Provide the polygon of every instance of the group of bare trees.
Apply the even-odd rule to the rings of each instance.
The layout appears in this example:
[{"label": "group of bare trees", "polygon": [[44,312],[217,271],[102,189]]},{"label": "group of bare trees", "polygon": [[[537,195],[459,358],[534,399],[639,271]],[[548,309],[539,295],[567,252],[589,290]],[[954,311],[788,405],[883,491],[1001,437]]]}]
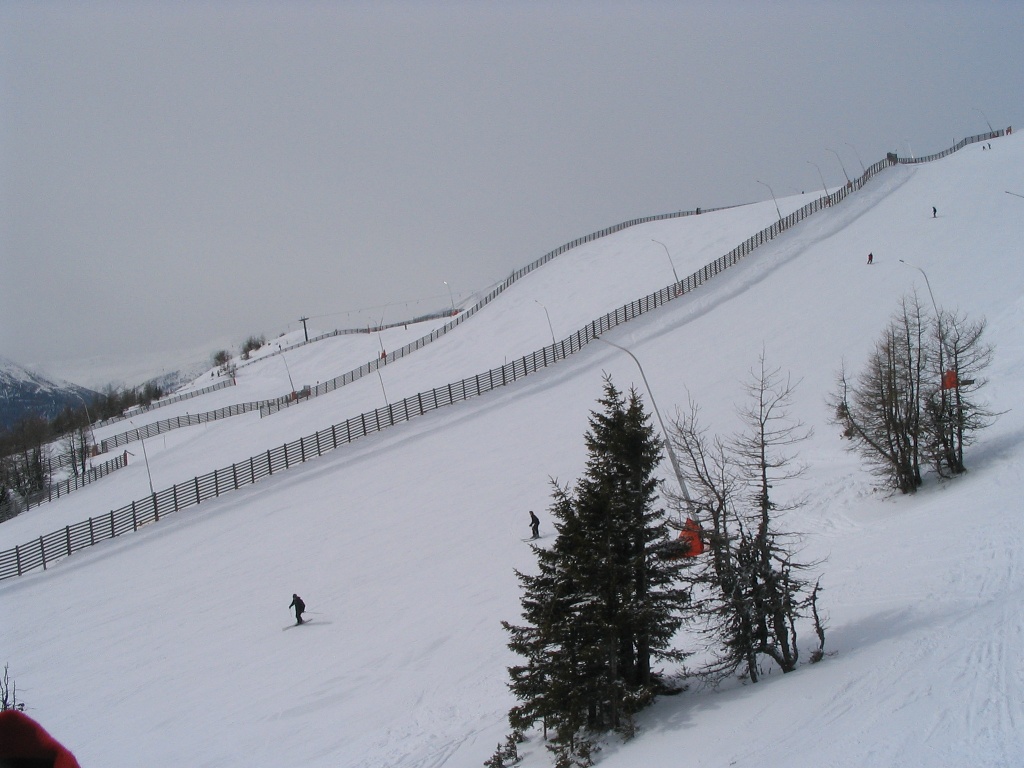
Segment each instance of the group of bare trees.
[{"label": "group of bare trees", "polygon": [[12,498],[23,498],[46,487],[50,480],[51,468],[47,443],[52,437],[49,423],[41,417],[35,416],[22,419],[10,429],[0,433],[0,521],[20,512],[21,506],[8,501]]},{"label": "group of bare trees", "polygon": [[14,710],[23,712],[25,708],[24,702],[18,700],[16,682],[9,677],[8,665],[5,664],[2,675],[0,678],[0,711]]},{"label": "group of bare trees", "polygon": [[[68,406],[50,420],[36,414],[28,414],[6,430],[0,430],[0,521],[22,510],[22,501],[45,491],[51,483],[56,469],[67,468],[76,476],[85,474],[93,446],[92,423],[118,415],[131,406],[148,404],[162,396],[163,390],[154,382],[149,382],[139,387],[126,389],[116,389],[112,385],[81,403],[82,407]],[[22,500],[15,503],[11,499]]]},{"label": "group of bare trees", "polygon": [[715,682],[738,672],[752,682],[760,680],[763,659],[769,659],[784,673],[794,671],[799,659],[798,620],[811,617],[818,642],[812,661],[822,658],[825,632],[817,611],[818,582],[807,574],[820,563],[802,563],[796,558],[797,536],[783,527],[784,514],[805,503],[800,494],[781,502],[782,486],[805,471],[792,451],[812,434],[791,412],[793,384],[777,370],[767,368],[763,355],[746,386],[748,399],[738,408],[742,429],[732,437],[712,436],[699,420],[699,407],[691,402],[687,412],[676,417],[671,430],[671,442],[682,457],[681,468],[691,499],[674,498],[675,503],[700,521],[707,550],[684,574],[692,595],[688,615],[705,637],[711,658],[699,673]]},{"label": "group of bare trees", "polygon": [[963,314],[934,307],[934,313],[927,313],[916,295],[905,296],[858,376],[852,378],[844,366],[838,375],[837,388],[831,397],[836,422],[875,474],[903,493],[913,493],[922,483],[922,468],[930,466],[939,477],[951,477],[965,472],[964,448],[973,442],[977,431],[992,424],[995,416],[976,396],[987,381],[981,375],[992,360],[993,348],[983,340],[985,321],[970,321]]}]

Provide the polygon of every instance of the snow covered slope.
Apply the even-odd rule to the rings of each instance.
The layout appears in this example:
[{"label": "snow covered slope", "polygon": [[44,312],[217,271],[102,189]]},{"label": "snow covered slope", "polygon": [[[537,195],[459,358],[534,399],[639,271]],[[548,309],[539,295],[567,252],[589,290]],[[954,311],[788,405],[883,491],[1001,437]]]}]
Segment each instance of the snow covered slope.
[{"label": "snow covered slope", "polygon": [[[641,717],[641,735],[626,746],[611,738],[599,756],[600,765],[805,766],[997,766],[1023,763],[1024,577],[1020,504],[1024,483],[1024,418],[1018,409],[1024,374],[1023,201],[1005,191],[1024,192],[1024,141],[1013,135],[924,166],[891,168],[841,204],[815,216],[685,298],[608,335],[638,356],[664,415],[693,398],[715,431],[733,431],[745,377],[760,353],[799,381],[795,411],[816,433],[801,450],[809,504],[786,522],[804,532],[807,557],[823,557],[828,660],[758,684],[692,691],[659,703]],[[536,510],[549,533],[549,477],[570,483],[583,471],[586,421],[608,372],[620,387],[644,386],[632,359],[611,347],[595,344],[567,361],[497,392],[429,415],[57,563],[51,569],[0,583],[0,649],[29,711],[88,766],[479,766],[504,736],[509,705],[505,667],[513,661],[499,622],[519,616],[514,568],[530,569],[527,509]],[[494,367],[550,342],[551,329],[561,338],[600,314],[672,281],[664,241],[680,274],[687,274],[775,219],[771,201],[723,212],[644,225],[574,250],[535,272],[446,338],[340,391],[265,419],[240,417],[146,440],[153,481],[160,488],[266,449],[394,399]],[[1007,411],[968,454],[969,475],[951,483],[929,482],[911,499],[878,492],[829,424],[826,398],[842,360],[857,369],[904,293],[925,290],[923,269],[938,303],[986,320],[996,356],[986,394],[994,410]],[[147,494],[146,468],[138,461],[108,479],[0,525],[3,548]],[[314,622],[288,631],[292,592],[305,598]],[[549,764],[538,733],[523,748],[527,768]],[[305,377],[337,375],[311,344]],[[252,376],[282,376],[270,360]],[[779,200],[793,210],[807,199]]]}]

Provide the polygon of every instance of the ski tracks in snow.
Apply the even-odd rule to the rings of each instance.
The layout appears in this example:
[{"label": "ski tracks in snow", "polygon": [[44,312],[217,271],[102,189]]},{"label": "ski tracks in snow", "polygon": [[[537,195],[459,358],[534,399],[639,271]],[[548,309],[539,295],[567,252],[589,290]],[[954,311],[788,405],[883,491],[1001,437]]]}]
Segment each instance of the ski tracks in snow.
[{"label": "ski tracks in snow", "polygon": [[1014,649],[1020,650],[1024,624],[1021,617],[1019,601],[1011,604],[993,605],[989,611],[992,621],[974,624],[984,634],[966,658],[948,660],[951,673],[950,685],[963,691],[964,711],[946,713],[936,721],[936,734],[946,729],[962,732],[966,741],[964,753],[974,758],[975,764],[1004,765],[1018,764],[1024,752],[1024,740],[1019,731],[1024,722],[1024,714],[1019,694],[1024,687],[1018,655]]}]

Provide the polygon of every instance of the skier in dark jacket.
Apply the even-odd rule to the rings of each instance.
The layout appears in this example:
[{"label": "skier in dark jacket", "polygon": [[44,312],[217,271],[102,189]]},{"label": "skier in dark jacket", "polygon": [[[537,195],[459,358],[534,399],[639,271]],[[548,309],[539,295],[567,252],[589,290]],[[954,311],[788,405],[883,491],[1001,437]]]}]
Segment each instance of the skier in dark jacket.
[{"label": "skier in dark jacket", "polygon": [[305,604],[301,598],[297,594],[293,594],[293,599],[289,606],[289,608],[295,607],[296,623],[298,625],[303,623],[302,614],[305,610]]},{"label": "skier in dark jacket", "polygon": [[531,538],[535,539],[539,538],[539,529],[540,521],[531,509],[529,512],[531,520],[530,525],[532,532],[532,536]]}]

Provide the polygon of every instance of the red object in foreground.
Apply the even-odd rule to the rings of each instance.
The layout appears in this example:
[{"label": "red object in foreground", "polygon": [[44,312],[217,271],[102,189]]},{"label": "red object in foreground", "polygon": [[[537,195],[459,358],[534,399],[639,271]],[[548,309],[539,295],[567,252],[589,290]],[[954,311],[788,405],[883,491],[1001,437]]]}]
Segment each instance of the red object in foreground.
[{"label": "red object in foreground", "polygon": [[0,712],[0,765],[63,768],[81,768],[74,756],[33,720],[18,710],[7,710]]},{"label": "red object in foreground", "polygon": [[684,556],[689,557],[697,556],[703,553],[705,549],[699,526],[693,518],[687,518],[677,540],[686,544],[688,548]]}]

